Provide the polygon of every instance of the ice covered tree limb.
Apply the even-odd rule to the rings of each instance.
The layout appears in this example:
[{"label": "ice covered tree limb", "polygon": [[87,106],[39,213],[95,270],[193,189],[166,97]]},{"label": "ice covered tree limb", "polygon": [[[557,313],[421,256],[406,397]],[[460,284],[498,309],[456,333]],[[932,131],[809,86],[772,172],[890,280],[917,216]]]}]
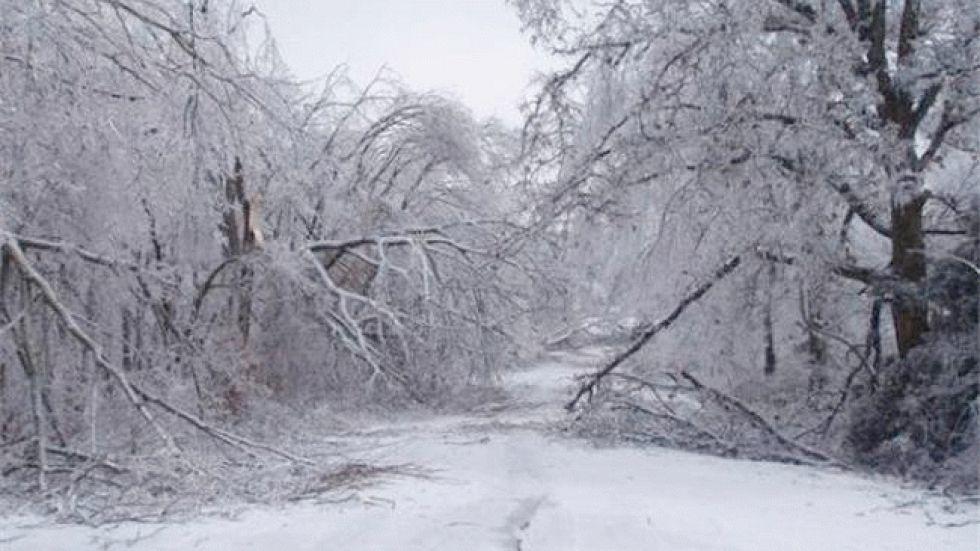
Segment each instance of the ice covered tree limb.
[{"label": "ice covered tree limb", "polygon": [[132,271],[138,271],[142,269],[139,265],[123,261],[97,253],[68,242],[57,240],[50,240],[26,237],[21,235],[10,235],[15,239],[22,250],[32,249],[36,250],[51,251],[74,254],[84,261],[109,268],[120,268]]},{"label": "ice covered tree limb", "polygon": [[704,384],[687,371],[682,371],[681,376],[692,384],[696,389],[709,395],[714,399],[731,407],[748,418],[752,424],[759,428],[772,437],[783,446],[789,450],[796,451],[809,458],[840,465],[845,465],[840,461],[821,451],[794,441],[783,435],[759,414],[736,398],[721,392]]},{"label": "ice covered tree limb", "polygon": [[102,347],[81,328],[45,278],[33,267],[24,254],[16,239],[7,234],[3,247],[24,278],[39,290],[45,303],[53,310],[69,334],[91,353],[97,365],[111,377],[122,389],[128,400],[153,429],[172,453],[178,454],[182,452],[171,434],[164,428],[148,405],[153,404],[188,424],[218,440],[244,451],[248,448],[258,449],[297,462],[312,464],[310,460],[295,455],[277,448],[253,441],[208,424],[198,417],[184,411],[130,381],[124,371],[108,360],[103,351]]},{"label": "ice covered tree limb", "polygon": [[618,354],[601,369],[590,376],[585,384],[581,386],[575,395],[565,406],[568,411],[572,411],[583,397],[593,395],[602,379],[612,372],[627,359],[647,345],[658,333],[672,325],[684,312],[689,306],[699,300],[716,284],[737,269],[742,262],[742,256],[734,256],[715,271],[711,278],[700,285],[693,291],[684,297],[671,313],[661,321],[643,331],[639,337],[624,351]]},{"label": "ice covered tree limb", "polygon": [[180,450],[173,438],[159,422],[123,371],[107,360],[100,345],[91,338],[77,323],[46,280],[29,262],[15,239],[7,235],[3,245],[12,261],[17,266],[24,278],[40,291],[44,300],[56,314],[67,331],[85,348],[90,351],[97,364],[121,387],[127,398],[146,421],[150,424],[169,450],[178,454]]}]

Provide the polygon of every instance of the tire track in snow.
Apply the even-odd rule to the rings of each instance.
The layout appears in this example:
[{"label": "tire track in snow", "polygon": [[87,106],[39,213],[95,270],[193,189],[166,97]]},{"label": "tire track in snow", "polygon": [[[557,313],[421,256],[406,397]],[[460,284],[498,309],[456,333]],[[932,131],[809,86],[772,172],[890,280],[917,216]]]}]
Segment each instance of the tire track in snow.
[{"label": "tire track in snow", "polygon": [[548,501],[548,494],[544,494],[536,497],[531,497],[520,500],[518,506],[507,518],[505,527],[503,529],[508,535],[508,550],[529,551],[523,547],[523,536],[525,531],[529,528],[534,517],[542,506]]}]

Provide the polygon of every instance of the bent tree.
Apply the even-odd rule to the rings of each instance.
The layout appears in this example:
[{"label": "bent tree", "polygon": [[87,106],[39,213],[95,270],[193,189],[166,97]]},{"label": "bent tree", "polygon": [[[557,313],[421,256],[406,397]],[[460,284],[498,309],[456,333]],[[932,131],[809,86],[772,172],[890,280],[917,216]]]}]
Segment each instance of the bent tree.
[{"label": "bent tree", "polygon": [[[5,477],[70,504],[65,515],[100,515],[115,506],[112,494],[130,486],[110,479],[123,476],[150,502],[152,480],[194,486],[174,475],[196,459],[195,476],[264,458],[308,464],[287,442],[261,443],[290,433],[256,434],[248,422],[288,403],[300,411],[372,400],[397,403],[446,401],[449,390],[487,382],[514,341],[504,323],[525,305],[522,251],[500,245],[512,226],[500,188],[504,135],[475,122],[463,106],[433,94],[414,94],[383,74],[363,89],[335,71],[316,93],[296,83],[281,65],[274,43],[261,33],[257,10],[235,0],[0,0],[0,455]],[[134,465],[133,455],[153,458]]]}]

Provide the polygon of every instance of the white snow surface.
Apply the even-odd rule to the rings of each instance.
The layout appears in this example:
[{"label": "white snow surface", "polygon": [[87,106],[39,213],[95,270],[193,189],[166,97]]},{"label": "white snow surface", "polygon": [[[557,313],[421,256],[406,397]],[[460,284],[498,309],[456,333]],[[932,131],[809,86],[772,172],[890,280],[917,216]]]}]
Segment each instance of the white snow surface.
[{"label": "white snow surface", "polygon": [[505,381],[515,399],[479,414],[385,425],[331,439],[332,443],[348,443],[352,460],[390,464],[411,463],[432,471],[428,477],[395,477],[334,502],[306,503],[280,507],[246,507],[232,514],[203,516],[195,521],[154,524],[130,523],[96,528],[57,524],[35,517],[0,518],[0,551],[134,550],[138,551],[239,550],[312,551],[345,550],[408,551],[412,550],[511,551],[576,550],[715,551],[977,551],[980,547],[976,507],[952,509],[942,499],[889,480],[809,467],[725,459],[660,448],[602,448],[543,429],[563,420],[562,401],[568,398],[574,375],[589,367],[583,359],[565,356],[511,374]]}]

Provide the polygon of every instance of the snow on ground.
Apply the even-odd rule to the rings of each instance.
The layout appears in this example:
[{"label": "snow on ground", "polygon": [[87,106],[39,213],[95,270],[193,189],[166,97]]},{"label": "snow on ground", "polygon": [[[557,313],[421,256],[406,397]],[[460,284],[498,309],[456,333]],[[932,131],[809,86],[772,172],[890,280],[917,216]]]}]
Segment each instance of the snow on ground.
[{"label": "snow on ground", "polygon": [[561,405],[575,374],[587,365],[568,357],[515,373],[507,380],[515,400],[480,414],[381,427],[331,439],[358,449],[357,461],[414,464],[431,470],[429,476],[395,478],[331,503],[308,503],[278,508],[249,507],[227,518],[207,517],[187,523],[129,524],[100,528],[54,525],[36,518],[0,518],[0,551],[69,551],[129,549],[139,551],[236,550],[317,551],[505,550],[784,551],[968,551],[980,549],[976,510],[948,512],[940,500],[885,480],[806,467],[724,459],[659,448],[600,449],[540,428],[562,418]]}]

